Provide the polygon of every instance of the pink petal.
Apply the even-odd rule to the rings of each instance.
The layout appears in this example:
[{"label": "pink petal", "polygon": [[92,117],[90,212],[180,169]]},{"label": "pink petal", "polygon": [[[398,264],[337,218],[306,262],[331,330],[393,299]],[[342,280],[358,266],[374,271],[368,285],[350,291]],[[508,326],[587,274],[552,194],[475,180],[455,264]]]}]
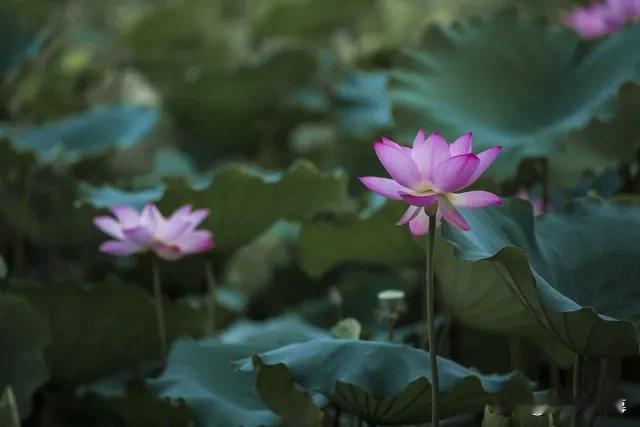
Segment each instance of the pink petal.
[{"label": "pink petal", "polygon": [[441,197],[439,201],[439,211],[444,219],[451,224],[456,227],[466,231],[470,229],[470,226],[460,213],[445,197]]},{"label": "pink petal", "polygon": [[133,254],[142,250],[143,248],[137,245],[132,242],[124,241],[118,241],[110,240],[104,242],[100,245],[99,250],[104,253],[117,256],[127,256]]},{"label": "pink petal", "polygon": [[165,221],[162,215],[157,208],[155,204],[151,203],[144,206],[140,216],[140,225],[149,227],[150,230],[157,230]]},{"label": "pink petal", "polygon": [[386,178],[374,177],[359,177],[359,180],[368,188],[372,191],[383,196],[387,198],[396,200],[400,200],[401,198],[399,194],[400,191],[408,191],[408,189],[399,184],[395,181],[391,179]]},{"label": "pink petal", "polygon": [[404,192],[401,192],[400,195],[403,200],[414,206],[418,206],[422,207],[430,205],[436,201],[438,197],[438,195],[434,193],[422,195],[416,195]]},{"label": "pink petal", "polygon": [[174,220],[172,221],[168,221],[163,228],[162,233],[158,236],[160,240],[167,241],[173,241],[177,239],[181,236],[188,231],[193,230],[193,225],[191,222],[182,220]]},{"label": "pink petal", "polygon": [[179,259],[184,253],[179,246],[159,241],[155,241],[151,246],[151,248],[157,256],[161,258],[166,260],[173,261]]},{"label": "pink petal", "polygon": [[420,208],[417,206],[409,206],[409,207],[395,225],[403,225],[410,221],[415,215]]},{"label": "pink petal", "polygon": [[136,244],[140,246],[146,246],[154,240],[154,236],[152,232],[148,228],[144,226],[132,227],[134,228],[123,229],[124,236],[127,240]]},{"label": "pink petal", "polygon": [[180,238],[179,245],[182,251],[187,254],[199,253],[214,248],[213,236],[211,232],[203,230],[199,230],[185,235]]},{"label": "pink petal", "polygon": [[199,209],[197,210],[192,212],[189,216],[189,220],[192,224],[192,229],[194,229],[199,225],[201,224],[203,220],[209,216],[210,212],[208,209]]},{"label": "pink petal", "polygon": [[122,232],[121,225],[113,218],[109,216],[99,216],[95,217],[93,221],[94,225],[107,234],[119,240],[124,240],[124,235]]},{"label": "pink petal", "polygon": [[433,177],[433,168],[439,163],[449,158],[449,149],[446,140],[437,132],[430,134],[423,144],[418,144],[412,151],[411,156],[417,166],[422,181],[432,181]]},{"label": "pink petal", "polygon": [[423,129],[420,129],[417,133],[415,137],[412,145],[414,149],[419,145],[424,144],[425,140],[425,136],[424,131]]},{"label": "pink petal", "polygon": [[184,205],[173,212],[169,218],[168,217],[167,222],[170,222],[175,220],[179,221],[183,221],[186,220],[191,213],[192,211],[192,206],[190,205]]},{"label": "pink petal", "polygon": [[473,135],[470,131],[456,139],[453,143],[449,145],[449,151],[451,157],[463,154],[471,153],[472,149],[472,143]]},{"label": "pink petal", "polygon": [[131,227],[139,225],[140,219],[139,215],[136,211],[131,208],[127,206],[114,206],[110,209],[120,223],[122,227]]},{"label": "pink petal", "polygon": [[467,186],[470,179],[473,175],[480,163],[480,159],[474,154],[463,154],[448,159],[436,165],[433,171],[432,181],[435,189],[439,192],[446,193],[456,191]]},{"label": "pink petal", "polygon": [[379,159],[387,171],[395,181],[404,186],[410,188],[420,181],[420,175],[417,167],[411,158],[410,151],[402,148],[395,143],[375,142],[374,148]]},{"label": "pink petal", "polygon": [[474,183],[488,168],[494,161],[501,150],[501,146],[496,146],[491,148],[477,154],[477,157],[481,160],[477,167],[475,171],[469,180],[465,187],[470,185]]},{"label": "pink petal", "polygon": [[426,234],[429,230],[429,224],[428,217],[424,209],[420,209],[420,211],[409,223],[409,227],[412,234],[416,236],[421,236]]},{"label": "pink petal", "polygon": [[502,201],[500,197],[492,193],[484,191],[471,191],[467,192],[454,194],[448,194],[449,201],[457,208],[479,208],[491,205],[501,205]]}]

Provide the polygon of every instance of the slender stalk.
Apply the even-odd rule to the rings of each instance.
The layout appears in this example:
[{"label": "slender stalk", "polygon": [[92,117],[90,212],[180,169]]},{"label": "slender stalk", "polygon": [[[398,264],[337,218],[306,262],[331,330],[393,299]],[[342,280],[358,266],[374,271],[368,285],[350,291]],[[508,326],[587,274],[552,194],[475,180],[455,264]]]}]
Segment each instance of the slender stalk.
[{"label": "slender stalk", "polygon": [[549,189],[549,175],[548,158],[541,158],[541,169],[540,174],[541,172],[542,190],[542,212],[547,212],[549,207],[550,190]]},{"label": "slender stalk", "polygon": [[336,406],[334,422],[334,427],[340,427],[341,408],[337,406]]},{"label": "slender stalk", "polygon": [[576,427],[579,413],[580,403],[580,388],[581,384],[582,367],[583,361],[580,355],[576,354],[574,357],[573,378],[572,392],[572,396],[574,405],[574,409],[571,423],[572,427]]},{"label": "slender stalk", "polygon": [[24,176],[24,185],[20,202],[20,226],[16,231],[16,238],[14,246],[14,270],[16,274],[20,274],[24,271],[25,248],[25,231],[29,225],[30,209],[31,199],[34,181],[36,174],[36,167],[34,166],[28,169]]},{"label": "slender stalk", "polygon": [[395,324],[396,324],[398,316],[394,313],[389,316],[388,323],[389,321],[388,328],[388,340],[391,344],[394,340]]},{"label": "slender stalk", "polygon": [[153,280],[153,290],[155,302],[156,316],[157,328],[159,337],[161,353],[161,357],[163,361],[166,360],[167,352],[167,336],[165,322],[162,293],[158,260],[154,257],[152,262]]},{"label": "slender stalk", "polygon": [[206,300],[207,314],[208,320],[206,333],[210,335],[216,332],[216,321],[215,317],[216,313],[216,285],[213,273],[213,269],[210,261],[205,261],[205,275],[206,279],[207,287],[208,298]]},{"label": "slender stalk", "polygon": [[426,256],[426,299],[429,349],[431,368],[432,402],[432,427],[439,427],[439,415],[438,411],[439,405],[439,382],[437,364],[437,351],[435,331],[435,323],[434,319],[435,311],[434,280],[435,280],[434,269],[434,257],[435,253],[434,248],[436,233],[436,220],[435,215],[429,215],[429,229]]}]

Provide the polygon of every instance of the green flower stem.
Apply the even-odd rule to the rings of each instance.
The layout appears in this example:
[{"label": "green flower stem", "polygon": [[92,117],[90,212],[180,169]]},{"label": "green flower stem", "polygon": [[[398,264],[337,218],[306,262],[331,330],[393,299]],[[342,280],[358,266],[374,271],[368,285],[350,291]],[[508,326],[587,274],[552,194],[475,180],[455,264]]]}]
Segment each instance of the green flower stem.
[{"label": "green flower stem", "polygon": [[426,306],[428,330],[428,338],[431,367],[432,403],[432,427],[439,427],[439,416],[438,412],[439,404],[439,382],[437,364],[437,354],[434,317],[435,313],[434,282],[435,277],[434,272],[434,257],[435,253],[434,248],[436,233],[436,219],[435,215],[428,215],[428,222],[429,228],[426,255]]},{"label": "green flower stem", "polygon": [[157,259],[153,258],[152,264],[153,276],[153,290],[155,302],[157,328],[159,337],[161,353],[161,357],[163,361],[166,360],[167,352],[167,337],[163,304],[160,276],[159,268]]},{"label": "green flower stem", "polygon": [[215,317],[216,313],[216,285],[213,273],[213,269],[210,261],[205,261],[205,273],[207,288],[207,292],[208,296],[206,300],[207,314],[208,319],[207,326],[207,331],[206,331],[208,335],[215,333],[216,329],[216,321]]},{"label": "green flower stem", "polygon": [[575,407],[573,412],[572,419],[571,423],[572,427],[576,427],[579,413],[580,403],[580,391],[583,360],[581,355],[575,354],[574,358],[573,377],[572,394],[573,402]]}]

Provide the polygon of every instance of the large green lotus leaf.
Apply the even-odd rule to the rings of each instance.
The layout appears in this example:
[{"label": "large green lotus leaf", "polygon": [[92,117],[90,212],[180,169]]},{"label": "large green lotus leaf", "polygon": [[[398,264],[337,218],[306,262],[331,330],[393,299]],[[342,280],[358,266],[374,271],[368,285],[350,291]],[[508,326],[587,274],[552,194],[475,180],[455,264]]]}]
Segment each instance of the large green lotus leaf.
[{"label": "large green lotus leaf", "polygon": [[[49,285],[41,287],[14,286],[9,290],[27,299],[48,322],[52,337],[52,345],[45,351],[53,381],[65,384],[86,384],[127,369],[133,369],[145,362],[159,359],[160,349],[156,324],[155,309],[147,292],[131,284],[124,283],[116,279],[111,279],[89,288],[73,285]],[[186,335],[197,336],[204,332],[205,316],[182,302],[165,302],[165,311],[169,340]]]},{"label": "large green lotus leaf", "polygon": [[0,346],[2,350],[0,354],[0,391],[11,386],[21,417],[27,417],[31,410],[31,399],[34,392],[48,380],[49,374],[43,351],[50,342],[50,336],[46,321],[24,298],[4,293],[0,295]]},{"label": "large green lotus leaf", "polygon": [[[383,424],[412,424],[425,422],[431,418],[431,403],[429,355],[423,351],[404,346],[380,342],[353,340],[318,339],[309,342],[294,344],[254,356],[254,360],[266,365],[283,365],[287,367],[296,383],[308,391],[323,394],[333,403],[359,416],[370,423]],[[495,400],[507,387],[511,391],[529,387],[529,383],[518,374],[498,375],[483,375],[462,366],[453,361],[439,357],[438,364],[440,379],[441,402],[440,406],[441,416],[445,417],[480,411],[486,404]],[[252,361],[244,360],[239,366],[242,371],[252,370]]]},{"label": "large green lotus leaf", "polygon": [[[400,129],[412,134],[419,128],[440,129],[449,139],[473,130],[475,148],[482,149],[494,145],[502,145],[503,151],[489,172],[502,179],[514,175],[520,159],[550,155],[557,144],[563,141],[567,133],[585,127],[594,116],[611,112],[614,97],[621,83],[640,77],[640,26],[632,26],[596,43],[587,44],[570,30],[505,13],[490,19],[468,21],[448,27],[432,26],[423,38],[423,49],[411,53],[412,62],[393,71],[396,84],[392,94],[395,107],[394,116]],[[403,135],[403,141],[409,142],[413,135]]]},{"label": "large green lotus leaf", "polygon": [[88,156],[95,156],[111,149],[124,149],[132,147],[149,133],[153,128],[159,117],[157,109],[147,106],[116,105],[112,106],[101,107],[41,125],[24,127],[20,126],[7,126],[1,129],[1,134],[11,140],[15,148],[20,151],[30,151],[34,153],[38,161],[44,163],[54,163],[59,162],[74,163]]},{"label": "large green lotus leaf", "polygon": [[153,392],[157,397],[184,400],[191,411],[198,427],[237,426],[279,426],[280,422],[277,416],[262,404],[254,387],[253,374],[246,372],[240,372],[233,369],[231,362],[247,357],[253,354],[296,342],[305,341],[322,336],[319,330],[295,318],[287,317],[260,324],[239,323],[220,334],[222,339],[182,340],[173,344],[165,370],[159,377],[149,382]]},{"label": "large green lotus leaf", "polygon": [[640,145],[640,123],[637,118],[640,117],[640,85],[633,83],[627,83],[621,87],[618,93],[618,99],[615,116],[611,119],[593,119],[586,128],[570,133],[567,142],[559,146],[550,159],[550,171],[553,181],[566,183],[571,177],[575,182],[586,169],[600,174],[609,168],[614,168],[634,157]]},{"label": "large green lotus leaf", "polygon": [[406,227],[401,227],[394,225],[407,207],[397,203],[387,203],[372,212],[367,212],[360,216],[352,213],[346,213],[335,218],[331,221],[317,221],[304,223],[300,235],[300,262],[303,269],[312,276],[317,277],[336,267],[349,262],[376,264],[395,267],[405,265],[410,265],[423,258],[422,253]]},{"label": "large green lotus leaf", "polygon": [[544,327],[567,347],[578,354],[598,357],[627,356],[638,354],[638,341],[640,337],[634,321],[640,318],[639,307],[634,303],[640,296],[640,289],[635,285],[640,278],[640,272],[636,260],[640,252],[637,242],[640,237],[640,206],[624,202],[606,202],[595,199],[580,199],[571,203],[562,211],[546,214],[534,220],[529,203],[518,200],[506,200],[503,207],[467,210],[463,213],[471,226],[471,231],[461,232],[445,224],[442,236],[456,247],[456,256],[467,261],[491,260],[520,302],[534,317]]},{"label": "large green lotus leaf", "polygon": [[536,320],[535,316],[522,305],[495,264],[490,261],[469,262],[458,259],[454,254],[453,247],[442,239],[438,239],[436,245],[436,274],[440,296],[448,311],[456,320],[473,328],[491,333],[520,336],[533,340],[561,366],[570,366],[573,361],[573,353],[551,334]]},{"label": "large green lotus leaf", "polygon": [[204,223],[202,227],[212,229],[215,233],[217,246],[223,250],[234,249],[249,242],[279,220],[300,221],[320,211],[343,205],[347,200],[347,176],[341,172],[323,173],[312,164],[306,161],[298,161],[287,170],[281,173],[265,173],[240,164],[225,166],[215,173],[210,185],[203,189],[193,189],[184,181],[170,181],[160,205],[163,211],[167,212],[187,203],[199,208],[209,208],[212,214]]}]

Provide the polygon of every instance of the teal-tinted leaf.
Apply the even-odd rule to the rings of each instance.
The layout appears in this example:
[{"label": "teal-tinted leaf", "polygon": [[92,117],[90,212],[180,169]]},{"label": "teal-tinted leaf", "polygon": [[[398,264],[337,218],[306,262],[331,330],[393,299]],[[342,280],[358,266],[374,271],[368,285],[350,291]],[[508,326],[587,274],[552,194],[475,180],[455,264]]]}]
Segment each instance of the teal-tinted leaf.
[{"label": "teal-tinted leaf", "polygon": [[568,348],[582,355],[601,357],[637,355],[640,337],[635,322],[640,316],[636,302],[640,291],[635,285],[640,279],[640,270],[636,261],[639,254],[637,242],[640,237],[640,208],[632,203],[606,202],[594,199],[581,199],[570,204],[564,211],[546,214],[534,220],[529,203],[517,200],[506,200],[504,207],[468,210],[463,213],[471,226],[471,231],[461,232],[444,225],[443,238],[457,247],[456,256],[469,261],[491,260],[522,305],[534,316],[537,321]]},{"label": "teal-tinted leaf", "polygon": [[336,267],[349,262],[377,264],[396,267],[410,265],[418,260],[422,259],[421,251],[406,228],[395,225],[406,207],[400,204],[387,203],[373,212],[360,216],[348,213],[335,219],[331,222],[318,221],[305,223],[300,233],[300,261],[303,268],[307,273],[313,276],[319,276]]},{"label": "teal-tinted leaf", "polygon": [[[492,19],[470,21],[447,28],[433,27],[426,34],[423,41],[424,50],[413,52],[411,65],[394,70],[396,85],[393,94],[397,124],[405,133],[415,133],[418,128],[441,129],[449,139],[473,130],[475,148],[480,149],[502,144],[503,151],[489,172],[503,178],[512,175],[523,158],[551,155],[554,147],[563,140],[567,133],[585,127],[594,116],[611,112],[615,94],[622,83],[639,77],[640,51],[636,48],[640,42],[640,26],[634,25],[610,37],[588,45],[569,30],[503,13]],[[402,140],[408,143],[414,135],[405,134]]]},{"label": "teal-tinted leaf", "polygon": [[[429,353],[408,347],[386,343],[351,340],[319,339],[303,343],[294,344],[256,356],[262,364],[271,365],[283,364],[291,373],[296,383],[307,390],[323,394],[333,403],[357,415],[371,423],[382,424],[412,424],[425,422],[431,418]],[[457,415],[479,411],[501,393],[513,381],[528,389],[529,383],[518,375],[482,375],[445,358],[439,358],[440,389],[441,395],[440,411],[442,417]],[[252,370],[251,361],[246,360],[240,363],[241,370]]]},{"label": "teal-tinted leaf", "polygon": [[149,382],[155,395],[164,398],[184,400],[191,411],[198,427],[237,426],[263,426],[267,427],[280,425],[278,417],[265,407],[260,400],[253,385],[253,374],[246,372],[239,372],[233,369],[232,362],[278,346],[311,339],[318,336],[319,331],[305,323],[292,318],[283,318],[270,321],[261,325],[244,323],[234,326],[220,335],[225,342],[216,339],[208,339],[199,341],[185,340],[176,342],[172,347],[166,369],[158,378]]},{"label": "teal-tinted leaf", "polygon": [[100,209],[111,208],[109,207],[120,205],[130,206],[136,209],[141,209],[146,204],[161,199],[164,192],[164,187],[160,186],[138,191],[125,191],[109,185],[100,186],[96,186],[86,183],[80,183],[78,190],[79,204],[87,203],[95,208]]},{"label": "teal-tinted leaf", "polygon": [[33,393],[49,379],[49,370],[46,364],[43,351],[50,342],[50,334],[45,319],[24,299],[20,297],[3,293],[0,297],[0,345],[2,349],[0,353],[0,391],[10,386],[15,397],[19,413],[23,418],[29,415],[31,410],[31,401]]},{"label": "teal-tinted leaf", "polygon": [[392,122],[391,111],[391,101],[387,89],[387,75],[381,72],[370,73],[358,72],[347,76],[344,82],[337,88],[336,95],[338,102],[338,119],[341,130],[348,136],[361,136],[366,137],[379,130],[391,126]]},{"label": "teal-tinted leaf", "polygon": [[[77,385],[89,383],[126,369],[134,369],[144,362],[158,360],[160,352],[157,330],[155,312],[150,296],[143,290],[115,279],[88,288],[72,285],[49,285],[37,288],[22,286],[14,286],[10,290],[28,300],[40,315],[47,319],[52,337],[52,345],[45,351],[53,380],[60,383]],[[204,315],[179,302],[165,304],[165,315],[167,323],[167,334],[170,340],[185,335],[200,335],[204,329]]]},{"label": "teal-tinted leaf", "polygon": [[126,149],[132,147],[151,131],[158,119],[158,112],[156,108],[149,107],[125,105],[98,108],[69,117],[41,125],[25,127],[10,127],[4,130],[4,136],[10,138],[17,149],[23,151],[33,151],[39,162],[48,163],[61,162],[72,163],[88,156],[94,156],[105,152],[111,149]]}]

